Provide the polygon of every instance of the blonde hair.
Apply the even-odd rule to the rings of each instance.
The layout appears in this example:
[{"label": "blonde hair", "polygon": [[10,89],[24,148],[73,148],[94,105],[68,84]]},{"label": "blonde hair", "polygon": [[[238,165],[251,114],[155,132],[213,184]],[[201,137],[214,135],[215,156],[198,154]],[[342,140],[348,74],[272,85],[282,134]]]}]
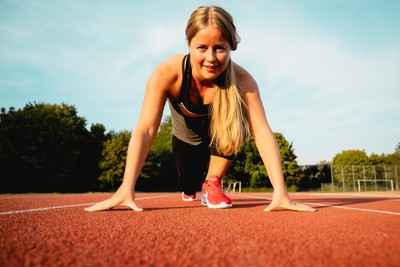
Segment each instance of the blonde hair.
[{"label": "blonde hair", "polygon": [[[226,70],[214,81],[215,91],[213,102],[211,106],[210,119],[210,125],[211,145],[215,147],[218,152],[227,155],[236,154],[239,150],[249,132],[249,128],[247,118],[245,114],[246,108],[241,95],[241,91],[237,84],[235,71],[230,58]],[[237,33],[231,15],[222,8],[215,6],[202,6],[193,12],[188,22],[186,29],[186,38],[189,43],[199,30],[211,24],[219,28],[229,43],[232,51],[236,50],[240,39]]]}]

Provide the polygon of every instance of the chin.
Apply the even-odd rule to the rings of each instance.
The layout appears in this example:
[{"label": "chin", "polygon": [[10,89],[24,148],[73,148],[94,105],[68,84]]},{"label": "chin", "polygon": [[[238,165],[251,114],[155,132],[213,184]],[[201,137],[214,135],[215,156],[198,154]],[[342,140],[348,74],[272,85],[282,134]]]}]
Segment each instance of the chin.
[{"label": "chin", "polygon": [[223,73],[219,71],[213,72],[212,72],[207,71],[203,72],[203,77],[208,80],[213,80],[218,78],[218,77]]}]

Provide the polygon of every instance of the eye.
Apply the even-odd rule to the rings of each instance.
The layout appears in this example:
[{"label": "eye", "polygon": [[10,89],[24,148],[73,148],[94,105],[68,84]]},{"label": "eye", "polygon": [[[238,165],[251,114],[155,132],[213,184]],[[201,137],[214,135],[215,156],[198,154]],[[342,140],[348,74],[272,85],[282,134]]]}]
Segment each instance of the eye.
[{"label": "eye", "polygon": [[221,46],[217,46],[216,48],[215,46],[215,50],[218,52],[224,52],[226,50],[225,47]]},{"label": "eye", "polygon": [[201,51],[205,51],[207,48],[204,46],[198,46],[197,49]]}]

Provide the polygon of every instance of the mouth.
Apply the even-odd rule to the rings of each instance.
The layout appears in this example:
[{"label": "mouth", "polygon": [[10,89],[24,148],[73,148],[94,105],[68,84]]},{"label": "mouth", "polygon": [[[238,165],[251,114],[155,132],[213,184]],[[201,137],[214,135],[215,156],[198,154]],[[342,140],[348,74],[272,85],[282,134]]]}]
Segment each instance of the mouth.
[{"label": "mouth", "polygon": [[203,65],[204,68],[209,72],[214,72],[217,68],[219,66],[213,65],[214,66],[209,66]]}]

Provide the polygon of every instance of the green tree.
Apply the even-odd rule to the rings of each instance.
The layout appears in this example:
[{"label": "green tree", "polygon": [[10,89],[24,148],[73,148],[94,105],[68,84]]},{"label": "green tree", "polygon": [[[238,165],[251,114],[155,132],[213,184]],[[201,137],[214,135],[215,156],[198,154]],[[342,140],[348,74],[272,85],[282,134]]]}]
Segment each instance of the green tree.
[{"label": "green tree", "polygon": [[321,183],[330,183],[331,181],[331,164],[321,164],[326,162],[321,162],[321,163],[317,165],[311,165],[303,166],[301,167],[304,177],[302,178],[299,186],[300,190],[307,191],[307,190],[316,189],[320,189],[321,187]]},{"label": "green tree", "polygon": [[[235,157],[226,175],[227,182],[234,180],[242,182],[242,186],[246,187],[249,186],[255,188],[266,187],[270,187],[272,186],[268,178],[268,174],[253,139],[248,139],[243,145],[241,149]],[[277,141],[280,151],[282,163],[282,167],[286,183],[290,187],[294,190],[297,188],[303,175],[300,168],[297,163],[292,143],[289,143],[281,133],[274,133],[275,138]]]},{"label": "green tree", "polygon": [[390,165],[396,165],[400,166],[400,154],[396,153],[391,153],[393,154],[389,154],[385,156],[385,161],[384,159],[385,164]]},{"label": "green tree", "polygon": [[396,154],[400,155],[400,142],[399,142],[395,149],[394,155],[395,154]]},{"label": "green tree", "polygon": [[281,155],[282,165],[283,172],[287,186],[293,191],[297,191],[297,188],[300,182],[303,177],[301,170],[297,162],[297,157],[294,152],[293,144],[288,142],[285,138],[281,133],[274,133],[276,139],[278,143]]},{"label": "green tree", "polygon": [[[172,122],[170,117],[166,117],[160,126],[159,130],[139,176],[136,185],[135,190],[140,191],[169,191],[176,190],[177,184],[177,176],[172,155]],[[101,185],[102,190],[113,190],[117,189],[122,181],[126,162],[127,151],[131,133],[126,130],[116,135],[105,143],[102,158],[100,165],[102,173],[100,177]]]},{"label": "green tree", "polygon": [[102,153],[102,158],[99,165],[101,171],[101,175],[99,176],[100,186],[101,189],[106,191],[113,190],[117,189],[122,181],[125,167],[126,163],[126,158],[129,141],[131,136],[130,132],[126,130],[117,134],[116,134],[111,138],[105,141],[104,146]]},{"label": "green tree", "polygon": [[377,155],[379,154],[372,153],[369,157],[369,163],[373,165],[381,165],[385,164],[386,160],[385,158],[386,158],[385,154]]},{"label": "green tree", "polygon": [[390,154],[384,156],[384,166],[380,168],[383,169],[385,176],[379,179],[392,179],[398,188],[398,185],[396,177],[398,177],[400,170],[400,142],[395,149],[394,153]]},{"label": "green tree", "polygon": [[266,187],[268,182],[269,186],[270,184],[267,172],[263,162],[256,146],[254,140],[250,139],[245,143],[243,150],[245,154],[245,165],[244,169],[250,179],[249,184],[251,188],[259,188]]},{"label": "green tree", "polygon": [[66,104],[56,105],[41,103],[28,103],[24,108],[17,110],[11,107],[7,113],[5,108],[1,108],[0,127],[0,167],[4,173],[10,173],[9,177],[3,175],[1,181],[1,192],[79,192],[93,189],[97,182],[98,167],[97,157],[99,149],[96,139],[86,128],[86,120],[78,115],[75,107]]},{"label": "green tree", "polygon": [[[364,150],[345,150],[340,153],[336,155],[333,160],[334,180],[338,182],[343,182],[351,184],[354,181],[358,179],[363,179],[363,176],[372,177],[372,168],[370,168],[370,160],[368,156]],[[356,174],[357,176],[352,175]]]},{"label": "green tree", "polygon": [[142,171],[140,176],[141,180],[138,186],[144,190],[149,191],[176,191],[178,188],[178,178],[172,152],[172,120],[171,116],[166,116],[161,124],[156,137]]},{"label": "green tree", "polygon": [[228,170],[224,178],[224,183],[228,184],[233,181],[240,181],[243,187],[250,187],[251,176],[249,173],[258,168],[253,165],[256,165],[262,161],[258,153],[254,143],[252,139],[247,139],[244,143],[242,147],[232,161]]},{"label": "green tree", "polygon": [[335,156],[333,160],[333,165],[367,165],[371,162],[369,162],[369,158],[366,153],[365,150],[345,150],[340,153],[336,155]]},{"label": "green tree", "polygon": [[323,160],[320,161],[316,164],[319,165],[331,165],[332,164],[331,161]]}]

